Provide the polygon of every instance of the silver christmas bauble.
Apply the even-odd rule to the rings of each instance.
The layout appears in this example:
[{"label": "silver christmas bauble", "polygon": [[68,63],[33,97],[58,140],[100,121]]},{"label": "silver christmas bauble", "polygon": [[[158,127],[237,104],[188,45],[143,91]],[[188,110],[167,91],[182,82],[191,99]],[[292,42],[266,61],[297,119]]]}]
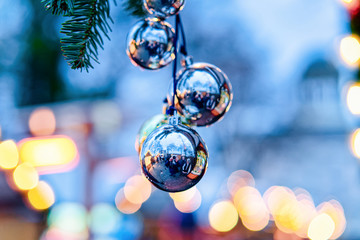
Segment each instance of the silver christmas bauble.
[{"label": "silver christmas bauble", "polygon": [[173,61],[175,57],[174,52],[174,37],[175,35],[174,30],[169,23],[161,21],[157,18],[147,18],[136,23],[132,28],[129,33],[127,37],[127,53],[131,61],[135,66],[139,66],[146,69],[154,70],[159,69],[167,65]]},{"label": "silver christmas bauble", "polygon": [[183,125],[178,125],[166,124],[153,131],[146,139],[143,144],[140,155],[140,162],[142,167],[142,171],[149,181],[159,189],[170,192],[177,192],[186,190],[198,183],[205,173],[207,167],[208,155],[208,151],[206,146],[202,139],[195,130]]},{"label": "silver christmas bauble", "polygon": [[165,18],[176,14],[181,10],[182,10],[184,6],[185,0],[144,0],[144,5],[146,9],[149,13],[154,15],[157,17],[161,18]]},{"label": "silver christmas bauble", "polygon": [[[178,73],[177,78],[177,83],[175,101],[175,106],[179,113],[189,120],[192,125],[201,126],[208,126],[221,119],[231,106],[232,98],[232,86],[225,73],[215,66],[207,63],[195,63],[187,66]],[[169,90],[168,99],[169,104],[172,104],[173,88],[172,83]]]}]

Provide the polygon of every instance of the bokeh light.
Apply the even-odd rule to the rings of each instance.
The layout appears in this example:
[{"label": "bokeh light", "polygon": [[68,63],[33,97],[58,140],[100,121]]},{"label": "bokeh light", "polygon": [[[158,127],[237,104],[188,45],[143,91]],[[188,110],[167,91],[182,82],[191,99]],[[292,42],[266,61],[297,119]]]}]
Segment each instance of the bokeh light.
[{"label": "bokeh light", "polygon": [[105,203],[98,203],[92,207],[90,214],[90,226],[92,233],[99,235],[107,235],[116,231],[118,228],[122,220],[122,216],[117,209],[113,206],[109,204]]},{"label": "bokeh light", "polygon": [[346,101],[348,108],[351,113],[355,115],[359,115],[360,113],[360,84],[358,83],[353,83],[348,89],[346,97]]},{"label": "bokeh light", "polygon": [[140,208],[142,204],[140,203],[133,203],[128,200],[125,196],[124,192],[124,188],[121,188],[116,195],[115,199],[115,203],[118,210],[123,213],[126,214],[132,214],[138,211]]},{"label": "bokeh light", "polygon": [[331,217],[327,214],[326,213],[322,213],[315,217],[311,222],[309,226],[308,233],[308,237],[312,240],[326,240],[330,238],[334,232],[335,228],[335,224]]},{"label": "bokeh light", "polygon": [[35,138],[30,138],[22,140],[19,144],[19,152],[21,161],[30,164],[38,169],[41,174],[45,174],[66,171],[72,168],[77,164],[78,158],[78,151],[76,146],[73,140],[68,137],[64,136],[51,136],[53,137]]},{"label": "bokeh light", "polygon": [[347,9],[351,11],[355,11],[359,8],[359,4],[360,5],[358,0],[340,0]]},{"label": "bokeh light", "polygon": [[125,184],[124,191],[124,192],[126,199],[132,203],[137,204],[141,204],[147,200],[150,197],[152,189],[151,183],[143,176],[141,175],[135,175],[128,179]]},{"label": "bokeh light", "polygon": [[229,177],[227,183],[228,190],[232,195],[236,195],[235,194],[239,188],[246,186],[250,186],[254,187],[255,185],[255,181],[252,175],[248,172],[244,170],[236,170],[238,171],[234,171]]},{"label": "bokeh light", "polygon": [[318,212],[321,213],[325,213],[329,216],[330,216],[333,221],[335,225],[335,228],[333,234],[331,235],[331,239],[336,239],[340,237],[343,233],[345,231],[346,225],[346,220],[343,209],[340,203],[334,200],[330,200],[332,201],[322,203],[322,204],[318,206]]},{"label": "bokeh light", "polygon": [[251,216],[254,218],[241,218],[242,223],[248,230],[253,231],[260,231],[264,229],[269,223],[269,214],[265,214],[268,213],[265,211],[260,212],[261,215],[256,217],[255,216]]},{"label": "bokeh light", "polygon": [[216,203],[215,203],[211,208],[209,212],[209,218],[210,226],[214,229],[219,232],[227,232],[234,228],[237,225],[238,221],[238,214],[235,207],[231,201],[221,201]]},{"label": "bokeh light", "polygon": [[248,229],[252,231],[259,231],[265,228],[268,224],[270,217],[269,212],[261,195],[258,190],[249,186],[239,188],[234,197],[235,206],[237,209],[240,217],[244,226]]},{"label": "bokeh light", "polygon": [[360,58],[360,47],[359,38],[355,35],[351,35],[343,38],[340,43],[340,54],[345,63],[349,65],[350,66],[355,66],[358,62]]},{"label": "bokeh light", "polygon": [[19,155],[17,146],[15,142],[11,140],[7,140],[5,141],[0,143],[0,167],[4,169],[12,169],[16,167],[19,161]]},{"label": "bokeh light", "polygon": [[37,136],[50,135],[54,133],[56,128],[56,121],[55,116],[52,110],[48,108],[38,108],[31,113],[29,120],[29,128],[31,133],[35,136]]},{"label": "bokeh light", "polygon": [[49,184],[43,181],[40,181],[36,187],[30,190],[27,194],[28,200],[32,208],[36,210],[44,210],[49,208],[54,204],[55,200],[55,195],[53,190]]},{"label": "bokeh light", "polygon": [[[174,204],[177,210],[184,213],[190,213],[194,212],[201,206],[202,198],[201,194],[197,188],[195,187],[194,187],[190,189],[183,192],[178,193],[174,193],[171,195],[173,195]],[[179,194],[177,195],[174,196],[174,194]]]},{"label": "bokeh light", "polygon": [[31,165],[27,163],[22,163],[16,167],[13,173],[13,179],[15,184],[18,189],[23,190],[28,190],[32,189],[36,187],[39,181],[39,177],[38,173],[35,168]]},{"label": "bokeh light", "polygon": [[53,207],[50,212],[48,218],[48,225],[55,228],[59,229],[64,232],[73,233],[82,233],[87,231],[87,212],[85,206],[78,203],[68,202],[66,203],[62,203]]},{"label": "bokeh light", "polygon": [[289,188],[281,186],[272,186],[265,192],[263,197],[265,202],[266,203],[268,208],[272,214],[279,208],[281,207],[281,205],[282,201],[286,202],[288,198],[291,198],[296,199],[296,198],[293,192]]},{"label": "bokeh light", "polygon": [[247,186],[246,186],[237,190],[233,198],[234,205],[240,210],[244,207],[246,207],[247,199],[258,195],[259,193],[257,189],[253,187]]},{"label": "bokeh light", "polygon": [[280,186],[275,186],[265,191],[264,198],[271,213],[277,227],[282,231],[286,233],[294,233],[300,229],[304,223],[304,217],[302,213],[301,214],[301,209],[297,200],[294,193],[288,188]]},{"label": "bokeh light", "polygon": [[353,155],[357,157],[358,158],[360,158],[360,128],[358,129],[357,129],[352,133],[350,141],[351,148]]},{"label": "bokeh light", "polygon": [[300,213],[303,223],[300,228],[295,231],[296,235],[302,238],[307,238],[307,234],[309,225],[313,218],[316,216],[317,212],[313,201],[311,196],[308,192],[303,189],[297,189],[293,192],[296,194],[296,198],[298,202],[298,205],[300,209],[299,213]]}]

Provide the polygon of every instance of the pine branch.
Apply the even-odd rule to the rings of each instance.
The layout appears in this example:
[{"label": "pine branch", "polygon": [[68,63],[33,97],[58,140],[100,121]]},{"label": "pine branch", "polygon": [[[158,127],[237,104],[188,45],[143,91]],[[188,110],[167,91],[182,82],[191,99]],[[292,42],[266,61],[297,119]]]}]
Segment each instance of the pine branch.
[{"label": "pine branch", "polygon": [[[89,68],[93,68],[92,61],[98,62],[98,47],[103,48],[103,41],[102,34],[110,40],[108,34],[111,30],[107,20],[113,21],[110,16],[110,11],[109,0],[42,0],[46,9],[57,15],[71,16],[71,19],[63,23],[61,33],[67,35],[60,40],[64,57],[72,69],[85,69],[87,72]],[[124,0],[123,6],[131,14],[138,17],[145,17],[146,14],[143,8],[143,0]],[[117,2],[114,0],[115,6]]]},{"label": "pine branch", "polygon": [[110,40],[108,33],[111,29],[107,21],[109,19],[112,23],[113,21],[110,16],[110,9],[108,0],[77,0],[74,5],[73,12],[71,16],[72,18],[64,23],[60,32],[68,36],[61,39],[61,48],[65,57],[65,58],[72,69],[85,69],[87,72],[89,67],[93,68],[91,61],[92,60],[98,63],[98,46],[103,49],[103,41],[101,34]]},{"label": "pine branch", "polygon": [[45,7],[46,10],[51,11],[52,14],[57,15],[71,15],[73,11],[74,5],[74,1],[76,0],[43,0],[40,2],[44,3]]},{"label": "pine branch", "polygon": [[138,17],[145,17],[147,14],[143,7],[143,0],[126,0],[123,5],[126,10],[126,11],[130,12],[131,15]]}]

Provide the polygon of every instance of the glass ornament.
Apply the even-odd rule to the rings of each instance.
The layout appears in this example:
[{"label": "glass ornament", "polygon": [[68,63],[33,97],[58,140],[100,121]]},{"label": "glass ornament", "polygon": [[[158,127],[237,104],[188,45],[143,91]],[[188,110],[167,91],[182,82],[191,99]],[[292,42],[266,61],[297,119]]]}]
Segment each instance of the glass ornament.
[{"label": "glass ornament", "polygon": [[[186,65],[184,69],[180,70],[177,76],[177,83],[175,101],[175,106],[179,113],[185,117],[192,125],[199,126],[208,126],[221,119],[231,106],[233,96],[232,91],[232,86],[225,73],[215,66],[207,63],[191,63]],[[173,83],[171,83],[168,96],[168,103],[171,104],[173,95]]]},{"label": "glass ornament", "polygon": [[147,18],[136,23],[132,28],[129,33],[127,37],[127,54],[134,65],[141,67],[145,69],[154,70],[159,69],[166,66],[173,61],[175,57],[174,52],[174,42],[175,32],[169,23],[161,21],[157,18]]},{"label": "glass ornament", "polygon": [[155,15],[155,16],[163,19],[170,16],[177,14],[179,11],[183,9],[185,2],[185,0],[144,0],[144,5],[146,10],[151,14]]},{"label": "glass ornament", "polygon": [[155,186],[160,189],[169,192],[175,192],[184,191],[192,187],[197,184],[206,172],[208,159],[208,151],[204,142],[197,132],[189,127],[179,124],[166,124],[154,130],[145,140],[142,147],[140,155],[140,161],[142,170],[147,179]]}]

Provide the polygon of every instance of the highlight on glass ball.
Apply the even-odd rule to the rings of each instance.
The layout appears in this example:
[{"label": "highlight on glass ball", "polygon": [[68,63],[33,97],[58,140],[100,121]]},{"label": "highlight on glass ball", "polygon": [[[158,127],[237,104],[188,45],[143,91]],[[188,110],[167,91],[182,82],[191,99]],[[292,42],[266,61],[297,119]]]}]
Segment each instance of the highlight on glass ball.
[{"label": "highlight on glass ball", "polygon": [[[215,66],[207,63],[196,63],[187,66],[178,73],[175,101],[175,106],[179,113],[189,120],[192,125],[201,126],[208,126],[221,119],[231,106],[232,98],[232,86],[225,73]],[[172,83],[169,89],[168,100],[169,104],[172,104],[173,88]]]},{"label": "highlight on glass ball", "polygon": [[132,28],[129,33],[127,37],[127,49],[126,51],[131,61],[135,66],[139,66],[145,69],[154,70],[159,69],[166,66],[173,61],[175,57],[174,52],[174,40],[175,34],[174,30],[168,22],[161,21],[157,18],[147,18],[136,23]]},{"label": "highlight on glass ball", "polygon": [[[138,133],[136,137],[135,146],[135,150],[139,153],[140,153],[143,143],[149,134],[157,128],[164,125],[168,123],[169,117],[169,116],[164,113],[165,114],[158,114],[145,121],[143,125],[140,128]],[[189,123],[185,121],[187,120],[181,116],[180,120],[183,125],[189,126]]]},{"label": "highlight on glass ball", "polygon": [[154,15],[157,17],[161,18],[165,18],[176,14],[181,10],[182,10],[184,6],[185,0],[144,0],[144,5],[146,9],[149,13]]},{"label": "highlight on glass ball", "polygon": [[143,173],[153,185],[162,190],[170,192],[177,192],[184,191],[192,187],[200,181],[206,171],[208,159],[208,150],[203,140],[195,130],[183,125],[176,125],[166,124],[153,131],[146,139],[143,144],[140,155],[140,160]]},{"label": "highlight on glass ball", "polygon": [[148,135],[157,128],[167,123],[166,115],[162,114],[158,114],[145,121],[143,124],[140,128],[138,133],[136,137],[135,144],[135,148],[138,153],[142,150],[141,149],[143,143]]}]

